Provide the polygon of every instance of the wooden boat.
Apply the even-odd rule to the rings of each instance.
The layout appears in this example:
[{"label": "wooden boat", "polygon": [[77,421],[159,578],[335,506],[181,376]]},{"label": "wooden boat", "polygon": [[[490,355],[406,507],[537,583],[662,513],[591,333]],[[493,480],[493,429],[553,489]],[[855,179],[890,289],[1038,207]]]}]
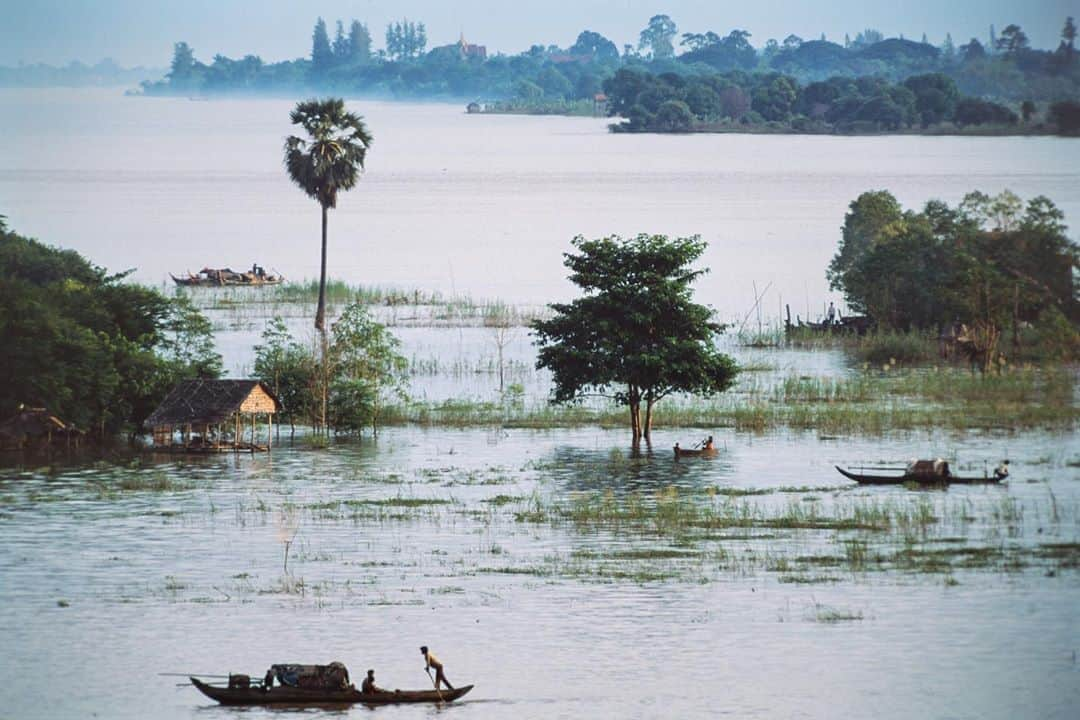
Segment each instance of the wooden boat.
[{"label": "wooden boat", "polygon": [[1004,469],[996,469],[992,475],[966,477],[953,475],[949,469],[947,462],[940,460],[934,461],[917,461],[910,464],[901,475],[871,475],[851,472],[839,467],[835,466],[842,475],[860,484],[873,485],[890,485],[910,483],[929,485],[962,484],[989,484],[998,483],[1008,477],[1007,460]]},{"label": "wooden boat", "polygon": [[676,458],[685,457],[691,457],[714,456],[718,452],[716,448],[684,449],[677,445],[673,448]]},{"label": "wooden boat", "polygon": [[206,696],[224,705],[237,706],[270,705],[308,706],[362,704],[369,705],[390,705],[394,704],[451,702],[460,698],[472,690],[473,685],[462,686],[451,690],[398,690],[373,693],[364,693],[352,686],[346,689],[309,689],[286,686],[277,686],[267,689],[259,684],[243,687],[224,687],[204,682],[195,677],[189,677],[191,683]]},{"label": "wooden boat", "polygon": [[186,278],[169,275],[177,285],[188,287],[260,286],[281,284],[284,280],[284,276],[268,274],[260,267],[256,266],[252,272],[238,272],[228,268],[215,269],[209,268],[204,268],[197,274],[188,273]]},{"label": "wooden boat", "polygon": [[682,457],[694,457],[711,456],[716,455],[718,451],[713,445],[713,439],[711,435],[708,438],[698,443],[696,447],[691,449],[682,448],[677,441],[673,448],[675,459]]}]

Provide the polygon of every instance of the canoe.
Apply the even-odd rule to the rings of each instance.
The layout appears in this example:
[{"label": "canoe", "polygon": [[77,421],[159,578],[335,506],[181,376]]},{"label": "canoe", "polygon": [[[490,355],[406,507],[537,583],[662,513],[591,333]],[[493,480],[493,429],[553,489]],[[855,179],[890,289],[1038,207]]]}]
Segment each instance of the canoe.
[{"label": "canoe", "polygon": [[676,446],[673,448],[676,458],[685,457],[715,456],[718,452],[716,448],[687,449]]},{"label": "canoe", "polygon": [[206,696],[224,705],[242,706],[263,705],[289,705],[293,706],[361,704],[370,705],[386,705],[412,703],[449,702],[460,698],[472,690],[473,685],[462,686],[451,690],[399,690],[374,693],[363,693],[354,687],[339,690],[305,689],[286,686],[276,686],[265,691],[260,684],[249,687],[228,688],[209,684],[191,676],[190,682]]},{"label": "canoe", "polygon": [[869,475],[849,472],[838,466],[834,466],[842,475],[860,484],[875,485],[890,485],[912,483],[925,485],[964,484],[991,484],[998,483],[1006,477],[997,474],[979,477],[975,476],[967,477],[948,475],[932,476],[934,475],[904,473],[900,475]]}]

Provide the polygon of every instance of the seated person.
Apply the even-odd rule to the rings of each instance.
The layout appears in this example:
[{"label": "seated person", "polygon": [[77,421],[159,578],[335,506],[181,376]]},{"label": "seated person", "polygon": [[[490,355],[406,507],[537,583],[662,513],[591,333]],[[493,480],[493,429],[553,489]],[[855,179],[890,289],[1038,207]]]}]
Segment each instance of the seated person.
[{"label": "seated person", "polygon": [[382,688],[380,688],[375,684],[374,671],[372,668],[367,671],[367,675],[362,684],[361,691],[365,694],[371,694],[385,692]]},{"label": "seated person", "polygon": [[706,439],[703,444],[703,450],[714,450],[714,445],[713,436],[709,435]]},{"label": "seated person", "polygon": [[1000,480],[1008,477],[1009,473],[1008,464],[1009,466],[1009,461],[1004,459],[994,471],[994,477]]}]

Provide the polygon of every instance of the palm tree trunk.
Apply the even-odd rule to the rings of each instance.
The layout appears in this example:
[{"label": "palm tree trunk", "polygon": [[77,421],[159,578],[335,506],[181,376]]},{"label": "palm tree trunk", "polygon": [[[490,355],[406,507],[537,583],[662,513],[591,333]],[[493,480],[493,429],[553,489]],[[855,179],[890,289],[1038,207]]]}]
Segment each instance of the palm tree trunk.
[{"label": "palm tree trunk", "polygon": [[327,260],[327,237],[328,209],[326,205],[321,205],[321,264],[318,300],[315,321],[315,326],[320,335],[322,377],[320,397],[321,403],[321,425],[323,434],[328,435],[327,428],[328,374],[328,340],[325,325],[325,299]]},{"label": "palm tree trunk", "polygon": [[326,280],[327,258],[327,233],[328,211],[328,207],[322,204],[321,243],[321,268],[318,301],[315,319],[315,328],[321,332],[325,332],[325,296]]}]

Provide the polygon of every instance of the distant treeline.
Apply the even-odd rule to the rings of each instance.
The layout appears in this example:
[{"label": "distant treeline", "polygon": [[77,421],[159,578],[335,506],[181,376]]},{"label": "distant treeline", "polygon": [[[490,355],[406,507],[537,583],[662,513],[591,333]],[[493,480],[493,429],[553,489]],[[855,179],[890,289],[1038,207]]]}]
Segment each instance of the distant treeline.
[{"label": "distant treeline", "polygon": [[162,71],[158,68],[122,68],[107,58],[91,66],[74,60],[61,68],[45,64],[22,65],[15,67],[0,66],[0,87],[73,87],[133,85],[159,77]]},{"label": "distant treeline", "polygon": [[628,121],[611,126],[617,132],[680,132],[763,128],[783,131],[856,133],[895,132],[912,129],[939,131],[984,126],[1011,131],[1053,131],[1070,134],[1080,131],[1080,102],[1062,101],[1051,104],[1041,118],[1036,104],[1028,99],[1019,105],[1020,114],[998,102],[962,95],[954,79],[943,73],[915,75],[895,84],[881,77],[834,77],[802,86],[795,77],[774,72],[749,74],[741,71],[702,75],[654,74],[634,69],[621,69],[604,84],[611,113]]},{"label": "distant treeline", "polygon": [[269,64],[253,54],[237,60],[217,54],[209,64],[197,60],[188,43],[176,43],[170,71],[162,81],[143,84],[146,94],[188,94],[233,92],[375,94],[397,97],[465,98],[542,105],[594,98],[621,68],[657,75],[707,76],[719,73],[780,74],[805,85],[834,78],[876,77],[897,84],[914,75],[942,74],[951,78],[960,93],[1017,105],[1025,100],[1042,103],[1080,99],[1080,68],[1075,49],[1076,27],[1071,17],[1065,21],[1059,46],[1053,50],[1033,49],[1022,28],[1010,24],[997,34],[992,27],[985,41],[974,38],[958,46],[948,34],[941,46],[902,38],[888,38],[871,28],[837,43],[821,39],[805,40],[793,35],[755,47],[747,31],[682,33],[667,15],[656,15],[640,33],[639,43],[618,48],[611,40],[591,30],[583,31],[569,47],[535,45],[518,55],[488,54],[484,46],[465,41],[428,49],[425,24],[406,21],[391,23],[385,31],[385,49],[375,50],[367,24],[353,20],[348,27],[339,20],[332,38],[322,18],[314,26],[310,57]]}]

